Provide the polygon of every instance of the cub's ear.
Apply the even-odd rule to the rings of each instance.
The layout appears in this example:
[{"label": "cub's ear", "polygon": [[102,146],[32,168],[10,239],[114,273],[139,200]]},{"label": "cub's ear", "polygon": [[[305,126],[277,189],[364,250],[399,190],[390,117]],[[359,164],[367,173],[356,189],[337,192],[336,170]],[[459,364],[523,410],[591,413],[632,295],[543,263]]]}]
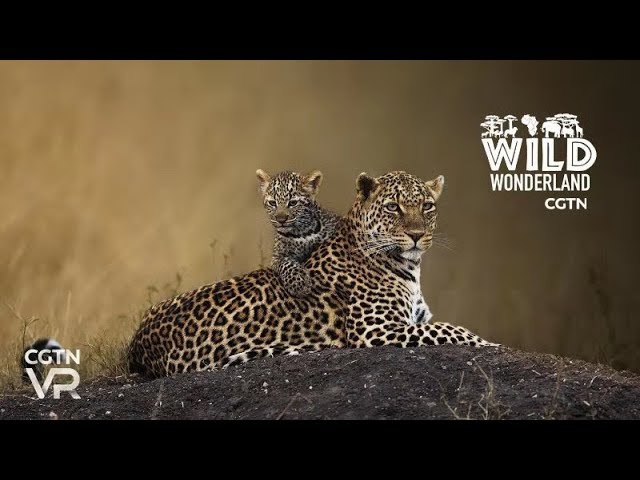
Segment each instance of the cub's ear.
[{"label": "cub's ear", "polygon": [[302,177],[302,181],[301,185],[303,190],[313,196],[317,195],[320,186],[323,178],[323,174],[318,170],[315,170],[307,175]]},{"label": "cub's ear", "polygon": [[257,178],[259,179],[260,185],[260,190],[263,195],[266,193],[266,190],[271,180],[271,178],[264,170],[260,169],[259,168],[256,172]]},{"label": "cub's ear", "polygon": [[378,188],[379,184],[378,180],[370,176],[363,171],[358,177],[356,181],[356,187],[358,198],[363,202],[367,200],[375,191]]},{"label": "cub's ear", "polygon": [[434,179],[430,180],[425,183],[428,188],[436,201],[437,201],[443,190],[444,184],[444,176],[440,175]]}]

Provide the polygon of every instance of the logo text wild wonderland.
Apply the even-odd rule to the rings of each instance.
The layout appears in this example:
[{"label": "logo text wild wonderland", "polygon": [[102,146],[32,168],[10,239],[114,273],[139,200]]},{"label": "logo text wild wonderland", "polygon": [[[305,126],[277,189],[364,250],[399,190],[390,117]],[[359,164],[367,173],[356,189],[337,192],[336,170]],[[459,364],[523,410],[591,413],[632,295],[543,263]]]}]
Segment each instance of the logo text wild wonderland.
[{"label": "logo text wild wonderland", "polygon": [[[484,130],[481,135],[482,143],[492,172],[490,178],[492,191],[523,191],[558,192],[544,199],[544,206],[550,210],[572,210],[587,209],[588,202],[585,193],[590,189],[590,176],[587,172],[596,161],[597,153],[592,143],[585,138],[585,132],[576,115],[565,113],[561,113],[545,118],[541,125],[535,116],[525,113],[520,119],[512,114],[504,117],[488,114],[480,125]],[[524,144],[526,151],[526,159],[523,164],[519,159]]]}]

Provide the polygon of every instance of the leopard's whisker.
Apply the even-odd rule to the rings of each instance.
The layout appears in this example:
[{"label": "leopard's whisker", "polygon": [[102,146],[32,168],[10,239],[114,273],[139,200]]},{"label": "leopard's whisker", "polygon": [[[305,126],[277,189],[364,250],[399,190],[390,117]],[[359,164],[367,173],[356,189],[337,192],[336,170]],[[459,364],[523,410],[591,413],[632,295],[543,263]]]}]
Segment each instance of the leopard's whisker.
[{"label": "leopard's whisker", "polygon": [[394,247],[391,245],[387,246],[379,247],[375,248],[371,248],[364,250],[364,253],[367,254],[371,255],[376,253],[380,253],[386,251]]},{"label": "leopard's whisker", "polygon": [[385,252],[395,248],[396,243],[391,241],[380,241],[378,242],[371,242],[363,246],[363,251],[366,255],[370,256],[375,254]]},{"label": "leopard's whisker", "polygon": [[439,242],[434,239],[432,245],[437,247],[441,247],[451,251],[454,251],[454,247],[451,245],[447,243],[443,243]]},{"label": "leopard's whisker", "polygon": [[366,248],[371,247],[373,247],[395,243],[393,240],[386,238],[388,239],[372,240],[371,240],[363,242],[363,246]]},{"label": "leopard's whisker", "polygon": [[388,245],[396,242],[384,241],[378,241],[376,242],[368,242],[364,244],[364,246],[365,248],[381,246]]}]

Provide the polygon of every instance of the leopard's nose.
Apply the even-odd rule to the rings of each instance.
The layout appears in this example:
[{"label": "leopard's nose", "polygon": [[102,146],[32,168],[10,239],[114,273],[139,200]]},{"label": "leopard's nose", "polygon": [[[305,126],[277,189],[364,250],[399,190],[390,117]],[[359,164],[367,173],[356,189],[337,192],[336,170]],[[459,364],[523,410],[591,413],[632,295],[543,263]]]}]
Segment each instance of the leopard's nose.
[{"label": "leopard's nose", "polygon": [[287,221],[289,216],[287,213],[283,212],[280,212],[275,215],[275,217],[276,221],[281,224],[283,224]]},{"label": "leopard's nose", "polygon": [[427,233],[423,230],[412,230],[405,233],[416,243]]}]

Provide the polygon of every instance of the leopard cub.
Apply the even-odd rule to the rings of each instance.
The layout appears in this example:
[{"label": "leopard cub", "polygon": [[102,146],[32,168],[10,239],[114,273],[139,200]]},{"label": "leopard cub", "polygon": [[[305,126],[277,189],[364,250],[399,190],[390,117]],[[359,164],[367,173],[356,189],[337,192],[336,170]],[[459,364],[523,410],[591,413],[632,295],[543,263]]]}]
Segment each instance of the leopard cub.
[{"label": "leopard cub", "polygon": [[259,168],[256,173],[259,180],[264,207],[275,230],[275,239],[271,266],[278,276],[289,294],[296,297],[303,297],[311,291],[312,279],[303,264],[320,244],[333,235],[341,217],[319,206],[315,199],[322,180],[322,173],[316,170],[306,175],[288,171],[281,172],[272,177]]}]

